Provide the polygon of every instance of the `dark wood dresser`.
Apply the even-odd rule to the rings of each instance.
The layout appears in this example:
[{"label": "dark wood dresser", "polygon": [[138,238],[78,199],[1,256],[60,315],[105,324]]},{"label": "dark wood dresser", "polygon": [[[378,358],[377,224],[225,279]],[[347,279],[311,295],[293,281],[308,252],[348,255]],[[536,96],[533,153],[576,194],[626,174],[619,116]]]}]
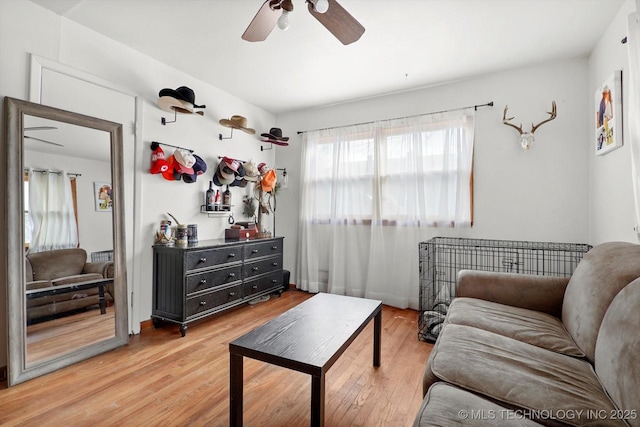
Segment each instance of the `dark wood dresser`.
[{"label": "dark wood dresser", "polygon": [[236,241],[214,240],[201,241],[186,247],[155,245],[153,249],[153,298],[152,319],[155,327],[159,327],[162,322],[172,322],[180,325],[181,335],[185,336],[188,323],[192,322],[274,292],[280,293],[284,290],[282,265],[283,257],[283,237]]}]

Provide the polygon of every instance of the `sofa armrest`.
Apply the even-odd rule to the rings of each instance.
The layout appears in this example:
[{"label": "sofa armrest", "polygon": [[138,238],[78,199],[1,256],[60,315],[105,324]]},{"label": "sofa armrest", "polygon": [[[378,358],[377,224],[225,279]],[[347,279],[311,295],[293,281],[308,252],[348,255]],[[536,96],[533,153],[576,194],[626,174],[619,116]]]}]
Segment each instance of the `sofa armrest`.
[{"label": "sofa armrest", "polygon": [[40,289],[45,288],[53,286],[52,285],[51,281],[47,280],[42,280],[38,281],[32,281],[26,282],[26,291]]},{"label": "sofa armrest", "polygon": [[523,274],[493,272],[470,270],[460,270],[456,285],[456,297],[467,297],[481,299],[512,306],[544,312],[559,317],[561,314],[565,289],[569,281],[569,277],[559,277]]},{"label": "sofa armrest", "polygon": [[88,273],[93,273],[100,274],[104,278],[108,277],[107,272],[108,274],[109,267],[114,263],[111,261],[107,261],[105,262],[87,262],[83,269],[83,273],[87,274]]}]

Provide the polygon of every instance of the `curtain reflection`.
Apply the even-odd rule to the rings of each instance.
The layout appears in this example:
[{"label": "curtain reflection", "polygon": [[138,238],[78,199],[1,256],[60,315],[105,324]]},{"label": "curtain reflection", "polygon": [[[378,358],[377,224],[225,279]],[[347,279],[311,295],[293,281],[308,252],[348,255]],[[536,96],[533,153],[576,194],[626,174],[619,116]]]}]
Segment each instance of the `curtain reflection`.
[{"label": "curtain reflection", "polygon": [[27,217],[31,224],[27,225],[25,229],[31,229],[29,253],[58,249],[73,248],[78,247],[78,233],[74,210],[70,179],[64,171],[46,171],[42,172],[29,169],[29,213]]}]

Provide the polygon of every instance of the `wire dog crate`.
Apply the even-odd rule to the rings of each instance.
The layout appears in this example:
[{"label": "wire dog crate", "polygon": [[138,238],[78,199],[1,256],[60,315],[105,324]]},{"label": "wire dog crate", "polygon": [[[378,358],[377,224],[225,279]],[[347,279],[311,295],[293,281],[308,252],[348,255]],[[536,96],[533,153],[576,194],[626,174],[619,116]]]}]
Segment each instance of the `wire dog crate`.
[{"label": "wire dog crate", "polygon": [[91,262],[104,262],[113,261],[113,250],[107,250],[105,251],[92,252],[91,254]]},{"label": "wire dog crate", "polygon": [[537,242],[438,237],[419,243],[420,288],[419,295],[419,340],[436,341],[450,304],[455,295],[455,286],[458,272],[463,269],[567,277],[571,276],[580,261],[593,246],[585,244]]}]

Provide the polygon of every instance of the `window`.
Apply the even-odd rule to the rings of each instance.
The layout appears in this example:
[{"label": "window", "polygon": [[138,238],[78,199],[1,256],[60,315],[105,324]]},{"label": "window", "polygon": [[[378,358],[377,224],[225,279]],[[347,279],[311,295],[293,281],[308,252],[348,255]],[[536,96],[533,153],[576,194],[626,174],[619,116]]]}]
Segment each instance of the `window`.
[{"label": "window", "polygon": [[456,112],[374,123],[307,133],[305,137],[304,206],[307,220],[319,223],[369,223],[373,221],[384,224],[446,226],[470,225],[472,217],[472,193],[473,115]]},{"label": "window", "polygon": [[[35,207],[36,213],[32,212],[30,204],[31,200],[30,189],[29,173],[25,172],[23,178],[24,229],[24,240],[25,250],[31,249],[32,244],[36,237],[34,233],[34,223],[38,222],[43,223],[42,218],[47,217],[45,223],[54,227],[58,227],[71,230],[71,241],[75,241],[74,246],[77,246],[78,213],[77,202],[76,177],[72,175],[68,177],[69,187],[68,185],[71,206],[72,217],[64,213],[69,209],[52,202],[51,206],[59,205],[59,210],[51,211],[49,207],[47,210],[41,211],[42,207]],[[67,243],[62,242],[69,238],[65,235],[64,240],[58,241],[47,236],[47,245],[69,247]],[[48,236],[61,236],[58,233],[45,230],[39,225],[40,234],[45,234]],[[48,172],[42,176],[52,174],[61,175],[61,172]],[[46,198],[50,196],[39,193],[41,197]],[[42,236],[39,241],[43,241]]]}]

